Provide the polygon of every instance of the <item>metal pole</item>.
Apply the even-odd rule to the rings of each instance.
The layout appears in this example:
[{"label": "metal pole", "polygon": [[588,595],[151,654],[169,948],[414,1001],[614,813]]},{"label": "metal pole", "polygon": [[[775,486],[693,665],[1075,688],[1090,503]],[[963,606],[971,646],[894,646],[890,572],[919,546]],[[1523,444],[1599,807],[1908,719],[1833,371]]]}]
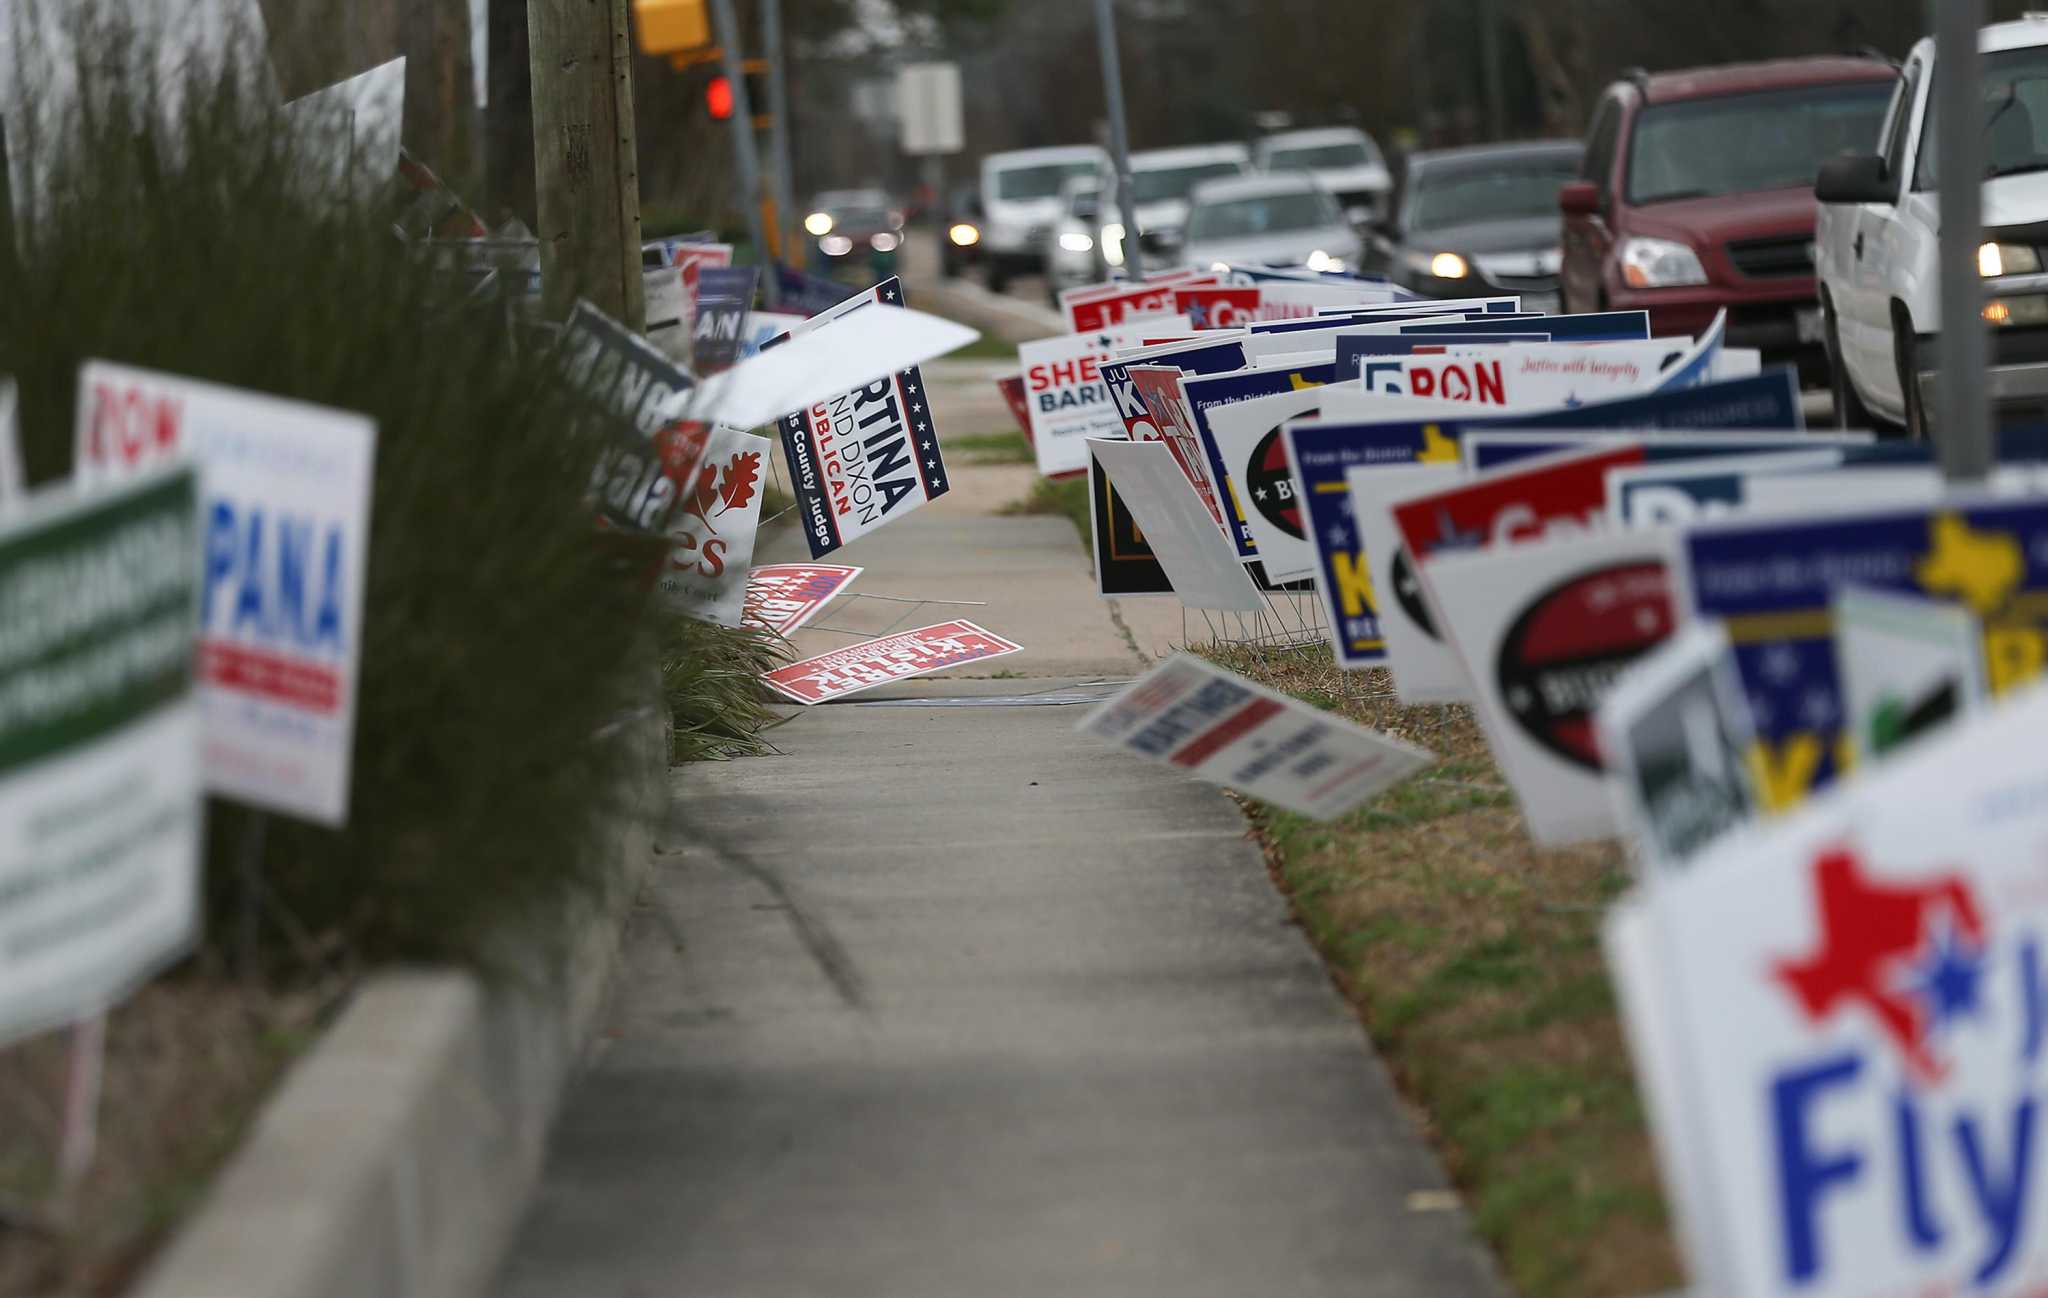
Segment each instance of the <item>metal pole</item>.
[{"label": "metal pole", "polygon": [[1950,481],[1972,481],[1987,478],[1993,459],[1993,443],[1985,380],[1988,355],[1987,325],[1982,317],[1983,290],[1977,256],[1982,239],[1981,180],[1984,173],[1982,66],[1977,37],[1983,22],[1984,0],[1942,0],[1936,7],[1936,91],[1939,121],[1936,145],[1940,168],[1940,330],[1938,344],[1937,416],[1932,430],[1942,467]]},{"label": "metal pole", "polygon": [[714,27],[721,50],[724,71],[731,87],[733,102],[731,122],[740,204],[747,212],[751,239],[764,272],[768,304],[775,303],[776,272],[760,211],[760,176],[753,122],[753,108],[746,88],[739,36],[732,0],[712,0]]},{"label": "metal pole", "polygon": [[1477,15],[1481,28],[1483,74],[1486,90],[1486,125],[1489,140],[1497,141],[1505,137],[1505,96],[1504,92],[1500,26],[1502,18],[1498,0],[1479,0]]},{"label": "metal pole", "polygon": [[[785,246],[785,257],[794,264],[795,258],[787,243],[789,232],[799,220],[794,194],[790,150],[786,64],[782,38],[781,0],[762,0],[764,55],[768,65],[771,130],[770,146],[772,155],[770,171],[780,228],[777,243]],[[764,302],[770,310],[778,305],[778,275],[771,271],[764,278]]]},{"label": "metal pole", "polygon": [[1137,223],[1130,176],[1128,137],[1112,0],[1096,0],[1096,13],[1107,109],[1110,120],[1113,160],[1116,172],[1119,205],[1124,233],[1122,243],[1127,274],[1134,280],[1141,280],[1144,274],[1139,246],[1140,232]]}]

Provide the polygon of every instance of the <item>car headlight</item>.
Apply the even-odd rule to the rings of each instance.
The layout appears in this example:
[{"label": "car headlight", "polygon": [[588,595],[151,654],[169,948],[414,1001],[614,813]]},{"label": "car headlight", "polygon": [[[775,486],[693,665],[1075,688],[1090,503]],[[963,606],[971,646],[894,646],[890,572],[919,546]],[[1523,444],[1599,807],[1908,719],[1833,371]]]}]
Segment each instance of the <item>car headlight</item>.
[{"label": "car headlight", "polygon": [[1333,273],[1346,271],[1346,264],[1342,258],[1334,257],[1323,250],[1317,249],[1310,253],[1303,264],[1311,271]]},{"label": "car headlight", "polygon": [[1417,273],[1441,279],[1457,280],[1468,277],[1472,271],[1465,257],[1451,252],[1441,252],[1435,253],[1417,252],[1407,254],[1405,260],[1408,266]]},{"label": "car headlight", "polygon": [[981,238],[981,231],[974,225],[965,221],[953,224],[948,232],[949,238],[954,245],[965,248],[977,244]]},{"label": "car headlight", "polygon": [[1095,245],[1093,238],[1085,233],[1076,231],[1068,231],[1061,234],[1058,241],[1061,248],[1069,252],[1082,253],[1092,251]]},{"label": "car headlight", "polygon": [[837,257],[846,255],[853,249],[852,241],[843,235],[829,234],[819,239],[819,250],[829,257]]},{"label": "car headlight", "polygon": [[833,217],[828,213],[820,211],[809,214],[804,221],[804,229],[813,236],[821,238],[831,233],[835,225]]},{"label": "car headlight", "polygon": [[895,251],[900,245],[901,239],[895,233],[885,231],[873,234],[870,238],[869,243],[872,250],[879,253],[887,253]]},{"label": "car headlight", "polygon": [[1995,278],[2007,275],[2038,273],[2042,268],[2040,255],[2034,247],[2022,244],[1986,242],[1980,246],[1978,254],[1978,269],[1982,278]]},{"label": "car headlight", "polygon": [[1655,238],[1630,238],[1622,244],[1618,256],[1624,282],[1630,288],[1649,289],[1706,285],[1709,281],[1697,252],[1686,244]]},{"label": "car headlight", "polygon": [[1125,261],[1123,247],[1125,235],[1124,227],[1119,223],[1113,223],[1102,227],[1100,241],[1105,262],[1112,266],[1122,266]]}]

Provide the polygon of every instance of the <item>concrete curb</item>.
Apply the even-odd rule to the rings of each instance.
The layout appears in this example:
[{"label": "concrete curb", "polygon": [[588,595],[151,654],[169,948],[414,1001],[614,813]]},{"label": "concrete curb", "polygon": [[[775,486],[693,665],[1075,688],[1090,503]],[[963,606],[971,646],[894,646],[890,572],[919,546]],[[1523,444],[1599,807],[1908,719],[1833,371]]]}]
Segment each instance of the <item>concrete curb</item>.
[{"label": "concrete curb", "polygon": [[609,847],[622,867],[607,894],[573,908],[561,919],[561,964],[520,985],[489,985],[464,972],[433,969],[385,973],[369,979],[312,1052],[294,1067],[202,1204],[134,1292],[137,1298],[472,1298],[488,1285],[539,1178],[549,1127],[605,996],[619,953],[624,916],[652,870],[653,802],[667,758],[665,710],[657,706],[631,723],[631,741],[646,748],[647,789]]}]

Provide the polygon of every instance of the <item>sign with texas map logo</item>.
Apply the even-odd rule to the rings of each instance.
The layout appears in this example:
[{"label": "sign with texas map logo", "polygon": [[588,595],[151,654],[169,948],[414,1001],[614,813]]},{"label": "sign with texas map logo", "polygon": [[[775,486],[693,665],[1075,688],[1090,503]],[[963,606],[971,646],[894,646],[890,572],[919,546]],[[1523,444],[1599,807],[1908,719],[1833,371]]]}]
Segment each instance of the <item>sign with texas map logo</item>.
[{"label": "sign with texas map logo", "polygon": [[2038,1294],[2048,1269],[2048,1156],[2041,1139],[2042,1074],[2048,1067],[2048,894],[2041,886],[2041,844],[2048,841],[2041,735],[2048,732],[2048,693],[2033,690],[1964,720],[1755,832],[1722,839],[1681,874],[1667,876],[1613,912],[1606,941],[1694,1292],[1811,1298]]},{"label": "sign with texas map logo", "polygon": [[1672,634],[1674,618],[1662,537],[1628,533],[1608,533],[1442,555],[1426,567],[1443,628],[1470,673],[1478,714],[1496,757],[1515,792],[1533,840],[1552,846],[1612,835],[1617,826],[1595,735],[1596,711],[1623,672]]},{"label": "sign with texas map logo", "polygon": [[[1977,617],[1984,627],[1984,659],[1990,692],[1996,697],[2041,675],[2048,654],[2048,500],[1999,503],[1987,499],[1928,507],[1896,507],[1810,517],[1783,514],[1702,524],[1686,533],[1676,548],[1676,591],[1687,616],[1721,619],[1727,626],[1758,733],[1751,764],[1758,773],[1759,797],[1769,811],[1792,806],[1854,763],[1835,648],[1831,604],[1836,588],[1848,584],[1929,595],[1956,602]],[[1828,486],[1837,497],[1851,490],[1851,475],[1833,475]]]},{"label": "sign with texas map logo", "polygon": [[674,543],[657,582],[659,591],[666,604],[693,617],[736,628],[742,621],[761,508],[763,479],[773,447],[769,439],[721,426],[712,432],[696,478],[681,491],[666,531]]}]

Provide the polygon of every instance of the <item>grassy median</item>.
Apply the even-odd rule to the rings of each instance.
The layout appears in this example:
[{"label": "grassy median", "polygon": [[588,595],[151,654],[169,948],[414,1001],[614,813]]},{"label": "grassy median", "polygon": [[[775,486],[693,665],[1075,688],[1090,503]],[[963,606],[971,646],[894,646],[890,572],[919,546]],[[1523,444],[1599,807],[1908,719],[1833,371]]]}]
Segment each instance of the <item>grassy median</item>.
[{"label": "grassy median", "polygon": [[1210,650],[1216,661],[1319,706],[1434,750],[1439,764],[1347,818],[1324,825],[1253,803],[1248,808],[1276,877],[1418,1114],[1517,1290],[1530,1298],[1622,1298],[1674,1287],[1681,1277],[1599,940],[1602,912],[1627,883],[1618,846],[1608,843],[1561,851],[1536,851],[1469,708],[1400,708],[1385,673],[1342,674],[1322,646],[1291,651]]}]

